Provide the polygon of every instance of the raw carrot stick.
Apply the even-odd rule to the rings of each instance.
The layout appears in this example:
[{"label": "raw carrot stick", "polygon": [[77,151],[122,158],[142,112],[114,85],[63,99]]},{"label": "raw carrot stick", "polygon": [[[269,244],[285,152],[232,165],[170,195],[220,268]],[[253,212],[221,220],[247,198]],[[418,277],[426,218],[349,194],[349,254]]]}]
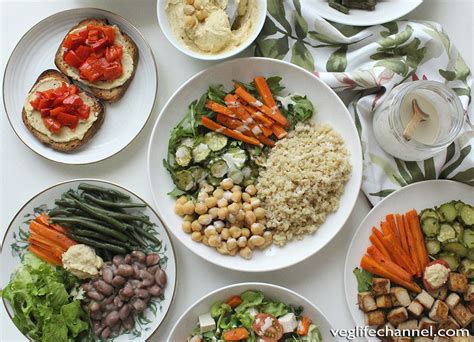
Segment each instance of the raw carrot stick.
[{"label": "raw carrot stick", "polygon": [[392,235],[388,235],[383,238],[386,245],[389,245],[391,254],[395,263],[396,263],[404,269],[411,274],[416,274],[416,270],[413,266],[409,257],[408,257],[397,243],[396,238]]},{"label": "raw carrot stick", "polygon": [[422,233],[417,212],[413,209],[406,214],[408,222],[414,238],[418,258],[421,266],[421,270],[423,271],[429,262],[429,259]]},{"label": "raw carrot stick", "polygon": [[277,138],[280,139],[284,138],[288,134],[282,126],[276,123],[274,123],[271,127],[271,129]]},{"label": "raw carrot stick", "polygon": [[405,252],[411,257],[407,242],[406,230],[404,224],[402,215],[401,215],[397,213],[395,216],[398,229],[399,232],[401,245]]},{"label": "raw carrot stick", "polygon": [[395,218],[393,214],[389,214],[387,215],[386,216],[386,220],[388,224],[389,224],[394,235],[394,237],[396,237],[399,243],[399,245],[401,245],[400,236],[395,222]]},{"label": "raw carrot stick", "polygon": [[42,225],[35,221],[31,221],[29,226],[30,230],[34,232],[51,240],[56,241],[58,245],[62,248],[67,250],[71,246],[76,244],[76,242],[69,238],[65,235],[50,228],[46,226]]},{"label": "raw carrot stick", "polygon": [[221,133],[237,140],[243,141],[243,142],[262,147],[263,145],[259,140],[252,137],[249,137],[237,131],[229,129],[213,121],[206,116],[202,116],[201,121],[204,126],[209,129],[216,132]]},{"label": "raw carrot stick", "polygon": [[49,217],[45,214],[40,214],[42,215],[38,215],[35,219],[35,221],[47,226],[49,226]]},{"label": "raw carrot stick", "polygon": [[52,255],[46,250],[34,245],[30,245],[29,244],[28,249],[29,250],[43,260],[54,265],[61,265],[61,260],[57,257],[53,255]]},{"label": "raw carrot stick", "polygon": [[227,116],[223,114],[219,113],[216,118],[217,122],[230,129],[232,129],[240,132],[248,136],[254,137],[254,135],[250,130],[243,122],[238,119]]},{"label": "raw carrot stick", "polygon": [[55,241],[38,234],[32,231],[31,231],[29,237],[37,241],[50,246],[53,247],[57,247],[61,249],[63,248]]},{"label": "raw carrot stick", "polygon": [[58,224],[50,224],[49,227],[50,227],[57,231],[61,233],[65,233],[65,231],[66,231],[64,227],[63,227]]},{"label": "raw carrot stick", "polygon": [[371,235],[369,238],[372,243],[386,258],[391,259],[391,257],[389,253],[383,244],[375,234],[371,234]]},{"label": "raw carrot stick", "polygon": [[374,260],[373,258],[368,255],[363,255],[360,265],[362,268],[371,273],[391,280],[391,281],[416,293],[420,293],[421,291],[419,286],[413,282],[408,282],[394,275],[388,271],[381,265]]},{"label": "raw carrot stick", "polygon": [[367,254],[371,256],[375,261],[384,266],[384,268],[400,278],[408,281],[412,281],[412,276],[405,270],[395,263],[388,259],[374,246],[370,246],[367,250]]},{"label": "raw carrot stick", "polygon": [[217,113],[220,113],[230,117],[237,118],[237,117],[230,109],[223,105],[219,103],[209,100],[206,103],[205,107]]},{"label": "raw carrot stick", "polygon": [[387,222],[384,221],[380,223],[381,229],[384,236],[392,234],[393,236],[393,233],[390,226]]},{"label": "raw carrot stick", "polygon": [[274,121],[257,109],[251,106],[245,106],[245,108],[249,113],[249,114],[264,125],[268,127],[270,127],[274,122]]},{"label": "raw carrot stick", "polygon": [[288,125],[288,122],[284,116],[280,113],[274,111],[270,108],[259,101],[249,93],[242,87],[236,87],[235,93],[250,105],[256,108],[280,124],[285,127]]},{"label": "raw carrot stick", "polygon": [[48,251],[50,251],[50,253],[59,258],[61,258],[61,257],[64,252],[62,249],[56,246],[51,246],[42,242],[41,242],[30,236],[28,239],[29,244],[37,246]]},{"label": "raw carrot stick", "polygon": [[419,278],[421,276],[423,271],[420,262],[418,258],[415,242],[412,232],[412,231],[409,225],[406,215],[402,215],[403,223],[404,221],[404,226],[406,229],[407,240],[407,244],[409,249],[409,253],[413,262],[413,263],[416,268],[416,274]]}]

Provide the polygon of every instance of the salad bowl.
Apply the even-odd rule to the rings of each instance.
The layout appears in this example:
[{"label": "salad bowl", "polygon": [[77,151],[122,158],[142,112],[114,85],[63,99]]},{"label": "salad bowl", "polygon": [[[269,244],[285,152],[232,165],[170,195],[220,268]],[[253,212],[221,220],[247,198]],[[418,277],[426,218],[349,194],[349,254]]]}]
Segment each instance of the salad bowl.
[{"label": "salad bowl", "polygon": [[[86,182],[91,185],[119,191],[129,196],[132,201],[144,205],[143,212],[150,220],[154,228],[153,234],[162,244],[154,243],[146,247],[160,256],[160,263],[167,276],[167,284],[161,296],[151,300],[143,313],[136,316],[134,328],[127,333],[121,334],[111,339],[115,341],[145,340],[155,332],[165,318],[173,302],[177,279],[176,258],[172,242],[168,233],[162,224],[160,219],[153,209],[141,197],[119,185],[107,181],[92,179],[77,179],[59,183],[45,189],[26,202],[13,218],[8,227],[2,241],[1,262],[2,275],[0,281],[0,288],[5,289],[17,268],[22,264],[29,245],[28,240],[28,225],[34,217],[54,207],[56,199],[60,198],[62,194],[71,189],[75,189],[82,183]],[[8,301],[2,298],[3,304],[10,321],[14,316],[14,310]]]},{"label": "salad bowl", "polygon": [[[197,255],[214,264],[237,271],[260,272],[275,270],[291,266],[311,256],[325,246],[342,228],[353,208],[360,188],[362,173],[362,159],[360,143],[355,126],[344,104],[333,91],[313,74],[295,65],[278,60],[263,58],[244,58],[225,62],[197,74],[179,88],[166,104],[161,112],[151,135],[148,151],[148,170],[152,193],[160,216],[164,218],[164,223],[180,242]],[[352,172],[340,199],[339,208],[336,212],[328,215],[327,219],[314,234],[306,236],[303,240],[291,241],[283,247],[272,245],[262,251],[255,252],[251,260],[221,254],[205,245],[196,243],[181,228],[181,217],[175,214],[175,199],[168,195],[174,188],[173,181],[163,164],[168,152],[167,142],[171,131],[185,115],[191,102],[200,98],[209,86],[222,84],[226,89],[231,88],[234,80],[248,82],[258,75],[281,77],[281,84],[286,87],[283,92],[304,95],[314,104],[315,112],[311,120],[317,123],[329,123],[340,135],[348,151]]]}]

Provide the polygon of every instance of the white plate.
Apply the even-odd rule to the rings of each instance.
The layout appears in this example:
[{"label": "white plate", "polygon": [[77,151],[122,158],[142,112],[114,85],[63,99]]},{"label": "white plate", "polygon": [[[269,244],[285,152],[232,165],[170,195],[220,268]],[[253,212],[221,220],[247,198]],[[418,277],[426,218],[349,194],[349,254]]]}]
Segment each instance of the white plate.
[{"label": "white plate", "polygon": [[[45,189],[26,202],[14,217],[8,227],[3,239],[1,255],[1,271],[0,288],[4,288],[10,280],[10,276],[21,263],[20,254],[24,252],[27,246],[25,234],[28,230],[28,220],[46,208],[51,209],[54,205],[54,201],[59,198],[66,191],[70,189],[76,189],[79,184],[84,182],[121,191],[129,195],[132,201],[147,204],[143,211],[150,218],[151,222],[156,224],[154,235],[163,242],[158,252],[162,258],[167,256],[166,271],[168,280],[163,299],[154,301],[154,310],[149,306],[144,313],[145,319],[137,319],[133,333],[120,335],[115,341],[144,340],[151,336],[158,328],[166,316],[171,306],[176,288],[177,277],[176,268],[176,259],[172,242],[169,235],[155,211],[139,196],[119,185],[102,180],[88,179],[76,179],[57,184]],[[13,314],[10,304],[2,299],[10,319]],[[22,335],[18,330],[18,336]]]},{"label": "white plate", "polygon": [[[474,188],[464,184],[457,182],[445,180],[432,180],[412,184],[401,189],[393,193],[377,204],[363,220],[353,238],[346,257],[344,272],[344,282],[346,301],[353,319],[357,326],[364,326],[364,314],[358,309],[357,302],[357,282],[352,272],[355,267],[359,267],[359,263],[366,250],[370,244],[369,237],[373,226],[378,227],[388,213],[404,213],[414,208],[418,211],[444,203],[453,200],[461,200],[472,204],[473,198]],[[378,341],[378,339],[367,339],[370,341]]]},{"label": "white plate", "polygon": [[[151,135],[148,153],[148,165],[151,188],[158,211],[170,231],[188,248],[201,257],[214,264],[239,271],[260,272],[279,269],[293,265],[309,257],[325,246],[343,226],[352,210],[360,188],[362,173],[362,159],[360,143],[356,129],[344,104],[332,90],[314,75],[295,65],[274,59],[260,58],[244,58],[225,62],[197,74],[177,90],[162,110]],[[166,194],[175,188],[170,176],[163,166],[162,160],[166,157],[170,131],[182,118],[187,111],[188,105],[207,91],[209,85],[223,84],[226,89],[232,89],[232,80],[240,80],[249,83],[257,75],[274,76],[282,76],[282,84],[286,87],[285,91],[307,95],[317,109],[313,119],[317,122],[328,122],[342,136],[348,149],[353,170],[340,201],[340,207],[336,213],[329,215],[326,221],[316,233],[300,241],[294,241],[281,248],[274,245],[262,251],[256,251],[250,261],[237,256],[223,256],[214,249],[192,241],[190,235],[183,232],[181,228],[182,218],[174,213],[175,200]]]},{"label": "white plate", "polygon": [[218,301],[224,301],[234,295],[238,295],[247,290],[254,290],[261,291],[267,297],[297,307],[302,305],[304,315],[309,317],[318,326],[322,336],[322,341],[335,341],[336,339],[331,335],[330,331],[333,327],[324,314],[313,304],[309,300],[293,291],[283,287],[271,284],[263,283],[254,283],[243,283],[227,286],[216,290],[201,298],[188,308],[177,321],[168,337],[168,342],[181,341],[186,341],[189,335],[197,325],[198,321],[198,316],[208,312],[213,304]]},{"label": "white plate", "polygon": [[[154,58],[151,49],[138,30],[125,19],[118,15],[101,9],[85,8],[78,8],[57,13],[39,22],[24,35],[17,44],[10,57],[4,74],[3,93],[5,111],[12,127],[19,138],[32,150],[49,160],[69,164],[84,164],[96,162],[107,158],[121,151],[140,133],[150,116],[154,106],[157,87],[157,71]],[[22,121],[22,109],[26,96],[40,74],[47,69],[56,69],[54,62],[55,53],[62,40],[69,30],[80,21],[92,17],[105,17],[109,22],[118,26],[134,40],[138,47],[139,53],[139,59],[135,76],[122,99],[113,104],[105,104],[105,119],[103,125],[90,141],[77,150],[71,153],[63,153],[52,149],[35,138]]]},{"label": "white plate", "polygon": [[343,24],[358,26],[369,26],[386,23],[397,19],[411,12],[423,2],[423,0],[378,0],[374,11],[369,11],[353,9],[350,9],[350,13],[346,15],[328,6],[328,0],[311,0],[313,4],[308,4],[317,14],[328,20]]}]

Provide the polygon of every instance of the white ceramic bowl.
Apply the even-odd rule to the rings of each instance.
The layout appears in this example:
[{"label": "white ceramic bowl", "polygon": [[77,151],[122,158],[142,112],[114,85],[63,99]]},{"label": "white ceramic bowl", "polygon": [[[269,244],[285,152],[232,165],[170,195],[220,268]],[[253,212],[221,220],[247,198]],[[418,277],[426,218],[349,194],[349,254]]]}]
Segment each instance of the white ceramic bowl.
[{"label": "white ceramic bowl", "polygon": [[304,309],[303,313],[311,319],[318,326],[322,336],[323,341],[335,341],[335,338],[331,335],[330,331],[333,327],[328,320],[320,310],[306,298],[290,290],[283,287],[272,284],[253,282],[230,285],[216,290],[203,297],[194,303],[190,308],[185,311],[175,324],[168,338],[167,342],[185,341],[197,324],[199,315],[209,312],[211,305],[218,301],[224,301],[234,295],[238,295],[247,290],[257,290],[262,292],[265,296],[297,307],[301,305]]},{"label": "white ceramic bowl", "polygon": [[191,57],[202,60],[222,60],[233,56],[241,52],[251,45],[261,31],[265,21],[267,9],[267,4],[266,0],[256,0],[259,12],[257,20],[254,30],[244,42],[239,46],[231,50],[215,54],[210,54],[200,53],[189,49],[180,41],[178,39],[173,32],[169,23],[166,11],[166,4],[168,0],[157,0],[157,14],[160,27],[165,36],[176,49]]},{"label": "white ceramic bowl", "polygon": [[[309,257],[325,246],[343,226],[352,210],[359,192],[362,174],[362,156],[359,138],[354,124],[344,104],[332,90],[318,78],[300,67],[279,60],[253,57],[233,60],[218,65],[197,74],[180,87],[162,109],[151,136],[148,153],[148,165],[151,188],[158,211],[168,229],[189,249],[206,260],[217,265],[238,271],[261,272],[279,269],[293,265]],[[221,255],[214,249],[203,244],[192,241],[190,235],[181,230],[182,218],[174,213],[175,200],[166,194],[175,188],[171,178],[163,164],[163,159],[166,158],[170,132],[187,112],[188,105],[207,91],[209,85],[223,84],[226,89],[232,89],[232,80],[250,82],[256,75],[273,76],[281,76],[285,91],[307,95],[314,105],[316,110],[313,120],[317,122],[327,122],[341,135],[350,154],[350,162],[353,169],[340,201],[340,207],[336,212],[328,216],[326,221],[315,234],[307,236],[303,240],[290,242],[281,248],[273,245],[263,251],[255,251],[251,260],[246,260],[237,255],[233,257]]]}]

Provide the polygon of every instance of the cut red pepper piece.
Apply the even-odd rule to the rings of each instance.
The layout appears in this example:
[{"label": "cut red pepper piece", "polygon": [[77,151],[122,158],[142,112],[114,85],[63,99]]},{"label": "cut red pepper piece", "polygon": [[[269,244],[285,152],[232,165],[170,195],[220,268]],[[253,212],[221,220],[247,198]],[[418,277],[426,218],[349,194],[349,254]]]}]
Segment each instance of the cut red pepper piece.
[{"label": "cut red pepper piece", "polygon": [[79,95],[75,94],[71,94],[73,95],[70,95],[63,100],[63,104],[66,105],[77,107],[82,105],[83,102]]},{"label": "cut red pepper piece", "polygon": [[109,62],[113,62],[122,58],[123,51],[121,46],[117,45],[112,45],[114,46],[107,47],[106,50],[105,56],[107,61]]},{"label": "cut red pepper piece", "polygon": [[50,131],[54,133],[58,133],[60,131],[61,127],[61,126],[60,122],[55,119],[51,117],[42,118],[45,125]]},{"label": "cut red pepper piece", "polygon": [[110,43],[113,43],[115,39],[115,29],[111,26],[106,26],[102,28],[102,30],[105,35],[108,39]]},{"label": "cut red pepper piece", "polygon": [[85,42],[85,39],[81,36],[77,34],[73,34],[73,33],[67,36],[64,41],[63,46],[64,47],[67,49],[74,49],[76,48]]},{"label": "cut red pepper piece", "polygon": [[89,117],[90,112],[90,108],[88,105],[84,104],[81,107],[77,108],[77,112],[79,117],[84,120],[87,120]]},{"label": "cut red pepper piece", "polygon": [[58,114],[59,114],[65,111],[65,107],[64,106],[60,106],[55,108],[54,108],[49,111],[49,115],[54,118],[58,116]]},{"label": "cut red pepper piece", "polygon": [[104,76],[105,80],[109,81],[112,80],[119,78],[122,74],[122,68],[120,64],[115,64],[105,69]]},{"label": "cut red pepper piece", "polygon": [[64,58],[64,59],[66,62],[68,64],[76,68],[79,68],[83,62],[84,61],[80,59],[73,50],[69,50],[71,51],[68,51]]},{"label": "cut red pepper piece", "polygon": [[83,61],[84,61],[90,56],[93,51],[94,50],[90,47],[86,45],[80,45],[75,51],[76,55]]},{"label": "cut red pepper piece", "polygon": [[93,45],[92,43],[91,48],[95,51],[97,51],[106,47],[110,44],[110,43],[107,37],[105,37],[98,40]]},{"label": "cut red pepper piece", "polygon": [[66,126],[70,126],[68,127],[74,128],[77,126],[79,118],[78,116],[69,114],[62,112],[57,115],[57,119],[61,125]]},{"label": "cut red pepper piece", "polygon": [[35,100],[30,101],[31,107],[32,105],[33,109],[38,110],[39,108],[39,103],[41,99],[39,95],[34,99]]}]

